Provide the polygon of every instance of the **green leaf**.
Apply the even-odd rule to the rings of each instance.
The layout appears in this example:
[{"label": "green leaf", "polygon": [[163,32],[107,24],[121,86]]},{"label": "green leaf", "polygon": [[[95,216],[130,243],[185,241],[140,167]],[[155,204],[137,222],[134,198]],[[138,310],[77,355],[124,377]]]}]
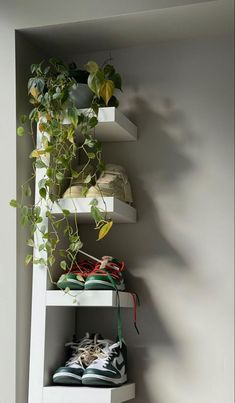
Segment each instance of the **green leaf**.
[{"label": "green leaf", "polygon": [[25,185],[27,186],[24,186],[24,193],[26,197],[30,197],[32,194],[31,187],[29,185]]},{"label": "green leaf", "polygon": [[55,262],[55,257],[52,255],[51,254],[48,258],[48,262],[51,267]]},{"label": "green leaf", "polygon": [[91,206],[97,206],[98,204],[98,200],[96,199],[92,199],[92,201],[90,203]]},{"label": "green leaf", "polygon": [[105,169],[105,164],[103,160],[100,160],[98,164],[98,167],[100,171],[106,170]]},{"label": "green leaf", "polygon": [[46,174],[48,178],[52,178],[53,174],[53,169],[50,167],[49,167],[46,172]]},{"label": "green leaf", "polygon": [[59,252],[60,256],[65,257],[66,255],[65,250],[59,250]]},{"label": "green leaf", "polygon": [[76,274],[76,279],[82,282],[85,282],[85,280],[82,276],[78,274],[77,276]]},{"label": "green leaf", "polygon": [[46,198],[47,193],[45,188],[41,188],[39,191],[40,196],[44,199]]},{"label": "green leaf", "polygon": [[27,115],[24,114],[20,116],[20,120],[22,124],[25,124],[28,119]]},{"label": "green leaf", "polygon": [[67,265],[66,260],[65,262],[64,260],[60,262],[60,266],[62,270],[66,270],[67,269]]},{"label": "green leaf", "polygon": [[81,194],[82,194],[82,197],[85,197],[89,189],[87,186],[83,186]]},{"label": "green leaf", "polygon": [[98,123],[98,119],[95,117],[91,117],[93,118],[90,118],[88,123],[91,128],[95,127]]},{"label": "green leaf", "polygon": [[71,174],[73,178],[78,178],[79,176],[79,172],[75,171],[76,170],[71,169]]},{"label": "green leaf", "polygon": [[46,150],[40,150],[36,149],[32,151],[30,155],[30,158],[38,158],[42,155],[45,154]]},{"label": "green leaf", "polygon": [[99,69],[99,67],[97,63],[93,61],[89,61],[84,67],[86,71],[87,69],[87,71],[92,74],[96,73]]},{"label": "green leaf", "polygon": [[75,132],[73,128],[69,128],[67,136],[67,139],[72,143],[74,143],[74,138]]},{"label": "green leaf", "polygon": [[70,250],[74,252],[76,252],[83,247],[83,244],[80,240],[76,242],[70,244]]},{"label": "green leaf", "polygon": [[40,169],[43,168],[47,168],[47,165],[40,159],[39,159],[35,161],[35,167]]},{"label": "green leaf", "polygon": [[99,105],[97,103],[93,102],[91,105],[91,107],[95,114],[98,115],[99,109]]},{"label": "green leaf", "polygon": [[100,223],[99,222],[104,220],[104,216],[102,212],[99,209],[99,208],[94,205],[92,205],[91,208],[91,213],[92,217],[95,221],[96,223]]},{"label": "green leaf", "polygon": [[108,222],[104,224],[101,228],[99,232],[98,240],[101,240],[102,239],[107,235],[111,228],[113,224],[113,222],[112,221],[108,221]]},{"label": "green leaf", "polygon": [[89,159],[94,159],[96,156],[96,154],[92,152],[88,152],[87,155]]},{"label": "green leaf", "polygon": [[70,211],[66,209],[62,209],[62,211],[65,217],[68,217],[70,215]]},{"label": "green leaf", "polygon": [[100,96],[100,90],[102,85],[104,81],[104,77],[103,73],[99,70],[94,74],[90,74],[88,78],[88,85],[91,90],[98,96]]},{"label": "green leaf", "polygon": [[64,178],[64,174],[60,172],[57,172],[56,174],[56,178],[58,181],[62,181]]},{"label": "green leaf", "polygon": [[27,245],[31,247],[34,247],[34,240],[32,239],[28,239],[27,241]]},{"label": "green leaf", "polygon": [[40,244],[38,249],[40,250],[38,251],[42,251],[44,249],[45,245],[44,244]]},{"label": "green leaf", "polygon": [[76,107],[70,107],[72,108],[68,108],[68,118],[73,126],[76,127],[77,127],[78,123],[78,109],[77,111]]},{"label": "green leaf", "polygon": [[108,78],[112,78],[110,77],[112,76],[115,74],[115,70],[113,66],[109,64],[106,64],[104,68],[104,72],[105,76],[108,76]]},{"label": "green leaf", "polygon": [[100,96],[104,101],[107,107],[109,101],[113,94],[114,90],[114,85],[113,81],[109,80],[105,80],[105,81],[101,86],[99,94]]},{"label": "green leaf", "polygon": [[29,210],[28,206],[23,206],[21,210],[21,212],[23,216],[27,216],[29,212]]},{"label": "green leaf", "polygon": [[89,173],[89,176],[88,174],[84,181],[84,183],[86,183],[87,184],[88,182],[89,184],[92,178],[92,177]]},{"label": "green leaf", "polygon": [[97,143],[93,140],[95,139],[87,138],[86,138],[83,144],[83,145],[87,145],[89,148],[93,148],[96,144]]},{"label": "green leaf", "polygon": [[66,294],[70,292],[70,288],[68,287],[66,287],[64,291]]},{"label": "green leaf", "polygon": [[113,81],[115,88],[116,88],[122,91],[122,80],[120,74],[116,73],[111,77],[109,78]]},{"label": "green leaf", "polygon": [[39,180],[38,184],[38,188],[40,189],[44,187],[45,187],[46,179],[43,179]]},{"label": "green leaf", "polygon": [[25,262],[27,266],[33,259],[33,255],[29,254],[31,255],[27,255],[25,259]]},{"label": "green leaf", "polygon": [[9,203],[11,207],[18,208],[20,207],[20,204],[16,201],[18,200],[12,199]]},{"label": "green leaf", "polygon": [[17,128],[17,135],[21,137],[24,136],[25,132],[24,127],[20,126]]}]

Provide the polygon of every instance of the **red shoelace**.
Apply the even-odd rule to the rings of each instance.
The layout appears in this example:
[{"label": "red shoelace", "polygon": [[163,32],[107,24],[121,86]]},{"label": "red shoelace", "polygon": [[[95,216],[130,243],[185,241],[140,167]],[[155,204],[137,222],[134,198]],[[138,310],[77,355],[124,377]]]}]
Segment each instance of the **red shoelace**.
[{"label": "red shoelace", "polygon": [[103,257],[102,259],[102,263],[98,262],[96,264],[93,270],[90,274],[90,275],[97,274],[105,276],[109,275],[115,280],[120,280],[121,278],[121,272],[125,269],[125,265],[123,261],[122,262],[118,262],[110,261],[110,257]]},{"label": "red shoelace", "polygon": [[95,263],[90,260],[83,260],[75,263],[74,264],[71,269],[67,271],[67,273],[76,274],[81,276],[85,278],[87,278],[91,273],[94,269]]}]

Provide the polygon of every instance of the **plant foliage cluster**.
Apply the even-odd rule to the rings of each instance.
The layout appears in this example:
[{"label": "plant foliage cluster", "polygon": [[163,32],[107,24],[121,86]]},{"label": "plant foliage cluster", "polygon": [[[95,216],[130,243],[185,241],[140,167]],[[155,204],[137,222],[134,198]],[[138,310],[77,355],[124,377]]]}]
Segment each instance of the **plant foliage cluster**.
[{"label": "plant foliage cluster", "polygon": [[[26,255],[26,264],[32,263],[46,266],[51,277],[50,270],[56,260],[56,253],[60,256],[59,264],[62,270],[67,270],[71,269],[76,259],[76,255],[83,245],[79,235],[79,214],[70,214],[69,210],[61,209],[61,216],[53,215],[52,208],[55,202],[60,208],[60,199],[65,185],[70,186],[74,180],[79,181],[82,177],[84,198],[90,186],[94,184],[97,178],[105,166],[102,157],[102,145],[95,135],[95,129],[98,123],[98,111],[100,106],[118,106],[118,100],[114,95],[115,89],[121,90],[121,78],[112,65],[106,63],[101,67],[94,61],[87,62],[84,71],[78,70],[75,64],[67,65],[57,59],[51,59],[47,66],[42,62],[31,66],[32,77],[28,81],[29,102],[34,106],[28,116],[21,116],[21,124],[16,131],[19,137],[30,134],[33,144],[33,149],[29,157],[32,159],[32,175],[21,187],[21,195],[20,200],[11,200],[10,205],[20,209],[21,223],[30,227],[30,237],[27,242],[28,246],[37,248],[40,253]],[[70,95],[71,90],[77,87],[77,82],[82,75],[94,95],[88,110],[83,112],[77,108]],[[91,204],[91,213],[99,232],[98,239],[102,239],[109,231],[113,222],[106,217],[106,212],[100,210],[97,206],[97,201],[93,200]],[[41,171],[40,178],[36,184],[39,194],[37,203],[30,203],[32,191],[32,184],[36,177],[36,169]],[[35,128],[36,124],[40,133],[40,143],[36,144],[35,139]],[[93,166],[92,174],[83,175],[89,165]],[[63,249],[62,244],[65,237],[68,239],[67,247]],[[77,171],[78,162],[84,164],[81,171]],[[48,220],[48,226],[44,220]]]}]

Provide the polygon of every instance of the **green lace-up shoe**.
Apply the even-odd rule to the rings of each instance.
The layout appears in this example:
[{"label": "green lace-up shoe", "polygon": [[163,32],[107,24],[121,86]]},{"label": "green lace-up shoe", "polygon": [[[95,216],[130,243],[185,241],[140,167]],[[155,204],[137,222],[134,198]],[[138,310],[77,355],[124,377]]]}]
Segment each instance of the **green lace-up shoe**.
[{"label": "green lace-up shoe", "polygon": [[95,266],[94,263],[89,260],[84,260],[77,263],[73,266],[71,270],[68,271],[61,275],[57,283],[58,288],[64,290],[68,288],[71,290],[82,290],[84,289],[85,281],[87,277],[93,270]]},{"label": "green lace-up shoe", "polygon": [[97,263],[93,271],[87,276],[84,288],[87,290],[108,290],[125,291],[125,285],[122,273],[125,267],[124,262],[120,262],[116,259],[112,257],[106,256],[102,258],[102,263]]}]

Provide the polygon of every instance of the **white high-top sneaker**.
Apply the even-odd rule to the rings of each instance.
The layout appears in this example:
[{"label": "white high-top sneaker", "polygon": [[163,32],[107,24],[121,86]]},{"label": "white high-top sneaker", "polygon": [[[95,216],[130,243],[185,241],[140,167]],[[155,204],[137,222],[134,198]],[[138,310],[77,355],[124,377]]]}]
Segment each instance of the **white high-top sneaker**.
[{"label": "white high-top sneaker", "polygon": [[86,333],[85,337],[79,341],[80,342],[71,346],[73,352],[71,358],[66,362],[65,366],[58,368],[55,372],[53,376],[53,382],[57,384],[66,385],[81,385],[82,381],[82,376],[86,367],[96,358],[89,355],[89,349],[94,343],[94,337],[87,333]]},{"label": "white high-top sneaker", "polygon": [[126,345],[124,341],[114,343],[108,340],[104,340],[103,348],[101,349],[101,353],[99,354],[97,359],[92,362],[86,369],[83,374],[82,379],[82,384],[86,385],[95,386],[119,386],[127,382],[127,350]]}]

